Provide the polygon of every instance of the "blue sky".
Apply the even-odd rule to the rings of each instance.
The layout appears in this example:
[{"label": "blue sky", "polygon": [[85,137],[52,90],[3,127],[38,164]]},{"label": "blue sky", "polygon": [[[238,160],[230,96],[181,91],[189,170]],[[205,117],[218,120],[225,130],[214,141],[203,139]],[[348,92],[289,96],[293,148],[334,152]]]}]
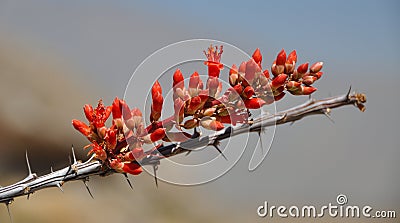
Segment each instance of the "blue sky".
[{"label": "blue sky", "polygon": [[[265,58],[271,60],[281,48],[297,49],[301,58],[308,60],[318,57],[336,66],[351,66],[347,63],[351,61],[357,69],[350,69],[371,75],[380,72],[395,76],[395,67],[389,65],[398,63],[400,46],[399,16],[400,3],[396,1],[252,1],[175,1],[169,2],[103,1],[89,1],[77,4],[72,2],[51,1],[19,2],[9,1],[4,3],[0,10],[0,26],[5,34],[30,42],[44,49],[58,51],[72,61],[90,72],[95,72],[102,76],[107,76],[96,69],[96,63],[106,63],[113,60],[108,55],[115,53],[125,58],[132,58],[130,64],[136,64],[158,48],[177,41],[192,38],[210,38],[229,42],[250,53],[258,46],[263,50]],[[143,53],[133,55],[121,49],[136,51],[138,42],[144,43],[147,48],[140,49]],[[365,64],[388,64],[377,69],[365,68]],[[113,67],[114,72],[125,72],[117,68]]]}]

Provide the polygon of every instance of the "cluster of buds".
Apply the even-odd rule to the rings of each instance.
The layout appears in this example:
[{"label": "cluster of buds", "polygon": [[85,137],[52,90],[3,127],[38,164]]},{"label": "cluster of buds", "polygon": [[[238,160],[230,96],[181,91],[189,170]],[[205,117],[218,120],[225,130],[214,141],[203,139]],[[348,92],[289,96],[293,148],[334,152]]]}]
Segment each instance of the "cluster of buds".
[{"label": "cluster of buds", "polygon": [[[142,173],[142,168],[138,163],[145,157],[143,148],[143,144],[152,144],[165,137],[165,128],[160,128],[154,129],[149,133],[144,126],[142,114],[140,110],[136,108],[130,109],[124,100],[116,98],[111,106],[105,106],[100,99],[97,108],[93,109],[92,105],[84,105],[84,114],[89,122],[89,126],[78,120],[73,120],[72,123],[75,129],[82,133],[92,143],[84,148],[92,147],[88,154],[94,154],[95,158],[101,160],[111,168],[118,172],[136,175]],[[112,115],[112,125],[108,129],[105,125],[106,120]]]},{"label": "cluster of buds", "polygon": [[290,53],[288,57],[286,57],[286,52],[282,49],[273,63],[271,68],[272,78],[268,69],[262,70],[262,55],[259,49],[256,49],[250,60],[241,63],[237,70],[236,64],[232,66],[229,73],[229,82],[233,89],[241,96],[241,100],[248,109],[255,109],[267,104],[271,104],[275,101],[281,100],[285,95],[285,91],[287,91],[294,95],[308,95],[318,90],[310,85],[319,79],[322,75],[321,69],[322,69],[323,62],[318,62],[311,66],[308,72],[308,63],[302,64],[296,70],[297,55],[295,50]]},{"label": "cluster of buds", "polygon": [[317,89],[311,86],[316,80],[320,79],[323,73],[321,71],[323,64],[322,62],[315,62],[308,70],[309,63],[306,63],[299,65],[296,70],[297,56],[295,49],[286,58],[286,53],[283,48],[273,63],[271,70],[273,77],[271,84],[271,88],[275,96],[278,96],[284,93],[283,91],[286,90],[294,95],[309,95],[316,91]]},{"label": "cluster of buds", "polygon": [[[220,60],[224,49],[210,46],[204,53],[207,59],[204,64],[208,67],[208,75],[205,84],[198,73],[194,72],[190,77],[186,87],[184,81],[184,76],[178,68],[174,73],[172,82],[174,114],[161,121],[164,100],[160,83],[156,80],[151,89],[152,100],[149,126],[145,127],[141,111],[136,108],[130,109],[124,100],[116,98],[111,106],[104,106],[101,100],[95,110],[89,105],[84,105],[84,112],[88,121],[89,125],[77,120],[72,121],[73,126],[84,135],[92,143],[86,147],[93,147],[88,154],[94,154],[96,158],[102,161],[117,172],[136,174],[143,172],[139,162],[149,153],[143,150],[143,144],[155,144],[159,141],[172,142],[181,142],[195,136],[184,131],[200,127],[210,130],[218,131],[224,129],[225,125],[235,125],[239,123],[252,123],[249,119],[251,109],[258,109],[265,105],[270,104],[283,98],[286,91],[294,95],[308,95],[317,90],[311,85],[322,76],[322,62],[317,62],[308,68],[308,63],[302,64],[296,68],[297,58],[296,51],[292,51],[287,57],[284,49],[279,53],[271,68],[272,77],[268,69],[262,70],[262,56],[260,50],[256,49],[251,58],[247,61],[241,63],[239,68],[233,64],[229,71],[229,81],[230,87],[224,92],[219,76],[224,67]],[[105,123],[112,113],[112,127],[106,128]],[[158,144],[150,152],[154,152],[162,144]]]}]

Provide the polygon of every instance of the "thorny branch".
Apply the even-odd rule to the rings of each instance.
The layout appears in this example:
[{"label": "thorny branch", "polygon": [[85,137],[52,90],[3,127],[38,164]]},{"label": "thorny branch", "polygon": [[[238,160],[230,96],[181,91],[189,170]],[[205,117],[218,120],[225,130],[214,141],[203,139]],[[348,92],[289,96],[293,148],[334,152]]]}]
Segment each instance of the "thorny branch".
[{"label": "thorny branch", "polygon": [[[315,100],[311,99],[303,104],[275,114],[266,114],[254,119],[251,124],[244,124],[222,130],[212,135],[206,136],[200,136],[181,143],[171,144],[159,147],[157,150],[150,151],[146,153],[146,157],[141,161],[140,165],[158,165],[161,159],[169,157],[198,148],[206,146],[216,146],[220,141],[243,133],[252,132],[259,132],[265,128],[271,126],[294,122],[308,116],[316,114],[324,114],[329,116],[331,109],[348,105],[354,105],[362,111],[365,110],[366,95],[358,93],[349,93],[343,95],[320,100]],[[87,185],[90,176],[106,176],[117,172],[103,165],[101,161],[91,158],[85,162],[77,161],[73,150],[72,149],[73,161],[69,166],[64,168],[39,177],[34,173],[31,172],[28,157],[26,157],[29,174],[25,179],[11,185],[4,187],[0,187],[0,203],[4,203],[8,206],[16,197],[27,195],[28,196],[33,193],[42,189],[53,187],[57,187],[61,190],[64,182],[82,180],[90,195],[92,195]],[[127,178],[129,184],[129,179]]]}]

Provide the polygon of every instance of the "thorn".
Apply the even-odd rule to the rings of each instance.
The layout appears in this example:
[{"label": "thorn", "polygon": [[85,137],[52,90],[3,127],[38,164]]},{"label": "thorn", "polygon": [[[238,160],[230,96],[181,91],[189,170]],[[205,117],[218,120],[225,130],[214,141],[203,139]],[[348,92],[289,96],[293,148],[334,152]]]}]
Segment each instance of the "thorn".
[{"label": "thorn", "polygon": [[73,144],[72,146],[72,150],[71,148],[72,152],[72,155],[73,159],[75,165],[77,162],[75,154]]},{"label": "thorn", "polygon": [[346,95],[347,97],[348,99],[351,93],[352,86],[350,85],[349,89]]},{"label": "thorn", "polygon": [[88,186],[87,181],[88,183],[88,178],[84,178],[86,179],[83,179],[83,182],[88,192],[92,199],[94,199],[94,197],[90,190],[90,188]]},{"label": "thorn", "polygon": [[218,146],[219,144],[219,143],[216,139],[212,145],[223,157],[224,159],[228,161],[228,160],[221,150],[220,150]]},{"label": "thorn", "polygon": [[294,125],[295,121],[293,121],[289,124],[290,126]]},{"label": "thorn", "polygon": [[188,150],[186,154],[184,155],[187,156],[192,152],[192,151],[193,150]]},{"label": "thorn", "polygon": [[260,144],[262,152],[263,155],[264,153],[264,152],[262,140],[261,136],[262,130],[260,130],[259,132],[258,130],[259,141],[260,139]]},{"label": "thorn", "polygon": [[197,130],[197,127],[195,127],[194,130],[194,132],[191,138],[192,139],[194,139],[200,137],[201,133]]},{"label": "thorn", "polygon": [[311,93],[309,96],[309,100],[311,101],[312,100]]},{"label": "thorn", "polygon": [[330,115],[330,109],[328,108],[326,109],[324,109],[324,114],[334,125],[335,123],[331,116]]},{"label": "thorn", "polygon": [[26,151],[26,159],[28,170],[29,175],[32,175],[30,164],[29,162],[27,150]]},{"label": "thorn", "polygon": [[62,188],[62,183],[57,183],[57,187],[64,193],[63,189]]},{"label": "thorn", "polygon": [[133,189],[133,185],[131,183],[127,174],[125,173],[122,174],[126,177],[125,178],[127,181],[131,189]]},{"label": "thorn", "polygon": [[5,203],[7,208],[8,213],[10,220],[11,223],[13,223],[13,219],[11,213],[9,205],[12,203],[12,200],[10,200]]},{"label": "thorn", "polygon": [[28,193],[27,198],[28,201],[30,197],[30,195],[32,193]]},{"label": "thorn", "polygon": [[158,181],[157,177],[156,172],[158,168],[158,166],[157,165],[153,165],[153,169],[155,182],[157,189],[158,187]]},{"label": "thorn", "polygon": [[52,174],[54,172],[53,169],[52,165],[50,168]]}]

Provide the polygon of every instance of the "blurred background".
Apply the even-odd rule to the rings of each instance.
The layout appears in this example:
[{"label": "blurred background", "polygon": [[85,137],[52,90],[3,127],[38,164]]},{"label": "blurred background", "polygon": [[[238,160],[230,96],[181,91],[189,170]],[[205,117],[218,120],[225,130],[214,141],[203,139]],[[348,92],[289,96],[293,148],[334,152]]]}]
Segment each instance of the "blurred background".
[{"label": "blurred background", "polygon": [[[346,194],[351,205],[370,205],[375,209],[400,211],[400,181],[399,104],[397,83],[400,79],[398,71],[400,44],[400,3],[396,1],[250,1],[147,2],[129,1],[24,1],[0,0],[0,185],[8,185],[26,176],[25,151],[29,153],[32,169],[39,174],[48,174],[51,165],[55,169],[67,166],[71,143],[75,146],[79,158],[85,160],[87,155],[81,148],[87,144],[86,139],[71,127],[71,118],[83,119],[82,107],[85,103],[96,104],[99,97],[109,104],[115,96],[122,97],[127,83],[135,68],[149,55],[160,48],[175,42],[195,38],[217,39],[234,45],[251,54],[258,46],[263,54],[264,67],[269,66],[281,48],[298,50],[299,62],[324,60],[324,77],[314,85],[319,89],[313,98],[322,98],[347,92],[350,85],[357,91],[367,93],[367,110],[363,114],[353,107],[341,108],[333,111],[334,124],[322,116],[309,117],[297,123],[278,127],[270,154],[259,168],[252,172],[247,170],[252,151],[247,149],[240,161],[228,173],[214,181],[198,186],[184,187],[161,182],[155,187],[152,176],[145,174],[133,178],[135,189],[131,191],[122,176],[98,177],[89,181],[96,200],[90,198],[81,182],[69,183],[64,186],[64,194],[55,189],[44,190],[32,195],[29,201],[19,197],[11,207],[15,222],[125,222],[129,221],[148,222],[247,222],[284,221],[278,218],[258,218],[256,208],[265,201],[275,205],[326,205],[334,202],[339,193]],[[306,97],[288,97],[277,103],[278,111],[303,102]],[[323,218],[311,220],[322,222],[379,222],[375,219],[342,219]],[[9,222],[6,207],[0,209],[0,222]],[[310,219],[292,219],[285,219],[305,223]],[[256,134],[249,139],[258,140]]]}]

